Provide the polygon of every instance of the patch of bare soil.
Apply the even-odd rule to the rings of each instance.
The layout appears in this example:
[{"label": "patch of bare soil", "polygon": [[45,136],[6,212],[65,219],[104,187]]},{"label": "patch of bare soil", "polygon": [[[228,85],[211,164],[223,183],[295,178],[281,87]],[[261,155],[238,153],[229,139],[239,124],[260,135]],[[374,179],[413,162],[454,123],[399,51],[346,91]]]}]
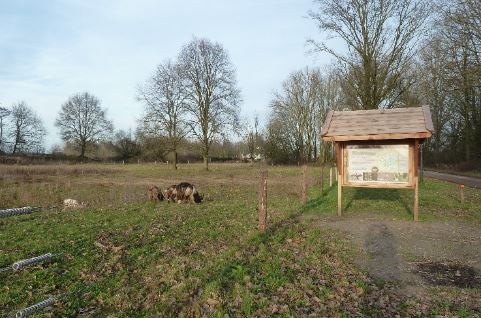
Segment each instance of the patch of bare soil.
[{"label": "patch of bare soil", "polygon": [[[316,220],[319,226],[325,226],[339,230],[349,236],[361,251],[359,262],[369,273],[374,278],[386,281],[394,281],[409,285],[421,285],[428,284],[432,285],[477,286],[476,279],[471,285],[465,284],[465,280],[472,278],[478,279],[481,271],[481,229],[469,224],[458,222],[418,222],[390,219],[379,216],[350,215],[340,218],[334,217],[327,217]],[[440,279],[436,280],[431,277],[443,276],[435,271],[438,269],[442,272],[444,276],[452,278],[446,280]],[[448,274],[453,270],[454,274],[450,276]],[[449,285],[447,281],[453,281]]]},{"label": "patch of bare soil", "polygon": [[[409,316],[418,316],[429,315],[433,307],[445,306],[442,303],[449,303],[447,316],[464,308],[473,313],[481,314],[481,229],[473,225],[459,222],[417,222],[391,219],[377,215],[349,215],[339,218],[335,216],[322,217],[312,216],[311,220],[314,225],[336,229],[347,235],[358,249],[356,263],[366,270],[372,281],[371,290],[368,294],[366,304],[373,312],[367,313],[371,316],[395,316],[401,312]],[[448,288],[458,288],[456,293]],[[435,289],[428,287],[441,287]]]},{"label": "patch of bare soil", "polygon": [[417,274],[421,276],[425,281],[433,285],[440,286],[438,285],[450,286],[454,286],[462,288],[481,288],[481,275],[472,267],[455,263],[452,264],[439,262],[422,262],[417,265]]}]

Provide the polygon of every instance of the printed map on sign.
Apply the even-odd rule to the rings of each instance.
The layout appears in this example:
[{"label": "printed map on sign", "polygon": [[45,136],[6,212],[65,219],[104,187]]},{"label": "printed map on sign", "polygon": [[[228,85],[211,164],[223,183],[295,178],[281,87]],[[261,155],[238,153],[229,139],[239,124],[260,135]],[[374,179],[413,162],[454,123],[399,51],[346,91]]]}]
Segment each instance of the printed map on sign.
[{"label": "printed map on sign", "polygon": [[408,183],[409,161],[409,145],[348,145],[346,149],[347,153],[346,169],[348,182],[377,182],[404,183]]}]

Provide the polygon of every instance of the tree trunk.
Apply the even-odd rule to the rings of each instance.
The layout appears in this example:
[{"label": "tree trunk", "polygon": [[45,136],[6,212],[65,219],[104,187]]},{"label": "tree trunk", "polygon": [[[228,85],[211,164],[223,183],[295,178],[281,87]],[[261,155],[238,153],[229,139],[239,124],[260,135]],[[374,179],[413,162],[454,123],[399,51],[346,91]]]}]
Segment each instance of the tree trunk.
[{"label": "tree trunk", "polygon": [[205,169],[207,172],[209,169],[209,164],[208,160],[209,162],[208,158],[209,159],[208,155],[204,155],[203,157]]},{"label": "tree trunk", "polygon": [[203,157],[205,169],[207,172],[209,169],[209,151],[210,145],[208,140],[206,139],[204,139],[203,152]]},{"label": "tree trunk", "polygon": [[176,170],[177,170],[177,156],[178,158],[177,154],[178,155],[176,150],[173,150],[173,169]]},{"label": "tree trunk", "polygon": [[81,150],[80,159],[83,161],[85,158],[86,147],[86,143],[85,142],[81,142]]},{"label": "tree trunk", "polygon": [[19,143],[20,138],[19,137],[19,129],[17,126],[17,133],[16,131],[15,141],[13,149],[12,154],[15,154],[17,152],[17,148]]}]

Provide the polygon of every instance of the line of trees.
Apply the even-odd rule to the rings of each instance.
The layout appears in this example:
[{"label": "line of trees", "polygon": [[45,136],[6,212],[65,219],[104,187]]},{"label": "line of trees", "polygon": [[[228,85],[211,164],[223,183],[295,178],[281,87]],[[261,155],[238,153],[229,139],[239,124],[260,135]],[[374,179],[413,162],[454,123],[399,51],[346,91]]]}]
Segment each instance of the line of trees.
[{"label": "line of trees", "polygon": [[145,136],[164,137],[172,156],[173,167],[177,169],[177,149],[179,145],[187,136],[191,137],[199,143],[206,171],[208,170],[209,156],[213,142],[221,137],[226,137],[229,132],[238,132],[239,126],[239,107],[241,100],[236,80],[236,73],[225,49],[218,43],[214,43],[207,39],[194,38],[191,42],[183,47],[176,61],[169,60],[159,65],[154,73],[145,84],[139,87],[138,99],[144,103],[145,110],[140,123],[139,129]]},{"label": "line of trees", "polygon": [[466,168],[471,168],[481,162],[481,11],[481,2],[474,0],[457,0],[444,4],[440,3],[437,11],[441,13],[434,20],[432,36],[424,44],[419,59],[417,67],[419,71],[420,84],[416,94],[426,103],[431,105],[435,134],[426,146],[429,161],[450,163],[463,162],[467,164]]},{"label": "line of trees", "polygon": [[[122,130],[115,132],[97,98],[87,93],[72,95],[63,106],[56,122],[65,143],[64,153],[76,153],[82,158],[86,156],[109,156],[123,159],[142,158],[146,160],[170,160],[176,169],[179,153],[183,159],[202,157],[206,170],[211,156],[238,157],[241,152],[251,158],[261,155],[275,163],[329,162],[332,158],[332,144],[323,142],[319,135],[328,111],[420,106],[426,104],[430,106],[435,130],[432,138],[424,143],[425,157],[430,164],[465,162],[466,168],[480,165],[481,156],[481,2],[477,0],[363,0],[315,0],[316,8],[307,14],[326,38],[307,40],[312,54],[323,52],[333,56],[334,63],[327,68],[307,67],[294,71],[283,81],[280,89],[273,94],[270,104],[270,113],[264,128],[260,127],[258,117],[254,118],[254,125],[240,124],[239,107],[241,100],[235,69],[222,45],[206,39],[195,38],[182,47],[177,57],[160,63],[151,76],[138,87],[137,98],[145,107],[135,132]],[[9,108],[0,108],[0,151],[13,153],[41,151],[45,129],[36,115],[25,103],[18,103]],[[338,50],[329,41],[333,38],[340,39],[344,47]],[[242,141],[232,143],[229,138],[240,133]]]},{"label": "line of trees", "polygon": [[[433,165],[463,163],[466,169],[480,167],[481,160],[481,2],[476,0],[435,1],[413,0],[372,0],[358,1],[316,0],[317,8],[309,13],[310,17],[327,38],[308,41],[312,53],[326,52],[334,58],[334,63],[328,70],[305,69],[294,72],[284,81],[281,91],[274,94],[271,104],[271,114],[267,124],[266,149],[268,156],[276,162],[294,163],[316,161],[326,162],[332,159],[332,145],[319,139],[320,126],[324,120],[327,109],[348,110],[419,106],[430,105],[435,130],[432,138],[426,141],[424,147],[427,163]],[[343,50],[336,51],[328,40],[333,38],[340,39],[344,46]],[[313,152],[318,144],[319,150]]]},{"label": "line of trees", "polygon": [[[168,60],[158,66],[152,76],[138,88],[137,99],[144,104],[144,112],[141,118],[135,135],[130,131],[121,130],[114,133],[112,122],[106,118],[106,111],[97,97],[87,92],[78,93],[72,96],[63,104],[55,122],[65,147],[57,147],[53,151],[79,155],[82,160],[89,156],[127,159],[142,157],[153,160],[170,160],[176,170],[179,147],[185,149],[199,148],[207,171],[213,148],[218,155],[219,143],[224,147],[224,155],[234,156],[226,153],[226,149],[234,148],[227,138],[240,132],[239,106],[241,102],[240,91],[237,86],[235,69],[222,45],[203,38],[195,38],[182,47],[176,61]],[[23,102],[12,106],[10,109],[0,108],[0,150],[14,154],[21,153],[42,152],[45,130],[39,117]]]}]

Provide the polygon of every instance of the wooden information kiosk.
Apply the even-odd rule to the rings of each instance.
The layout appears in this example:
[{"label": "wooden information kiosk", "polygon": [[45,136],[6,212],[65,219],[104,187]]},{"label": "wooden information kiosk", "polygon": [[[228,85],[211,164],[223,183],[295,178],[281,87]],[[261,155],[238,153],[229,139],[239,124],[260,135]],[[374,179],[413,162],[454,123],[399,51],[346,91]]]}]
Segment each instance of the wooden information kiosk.
[{"label": "wooden information kiosk", "polygon": [[414,220],[418,221],[419,212],[418,185],[419,145],[427,138],[431,137],[433,130],[433,125],[430,111],[428,106],[419,107],[371,110],[347,111],[329,111],[321,133],[323,140],[335,142],[336,162],[338,174],[338,215],[342,214],[342,187],[391,188],[414,189],[414,206],[413,210]]}]

